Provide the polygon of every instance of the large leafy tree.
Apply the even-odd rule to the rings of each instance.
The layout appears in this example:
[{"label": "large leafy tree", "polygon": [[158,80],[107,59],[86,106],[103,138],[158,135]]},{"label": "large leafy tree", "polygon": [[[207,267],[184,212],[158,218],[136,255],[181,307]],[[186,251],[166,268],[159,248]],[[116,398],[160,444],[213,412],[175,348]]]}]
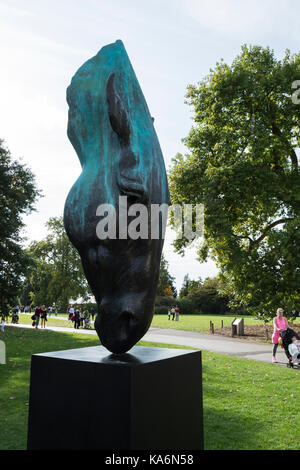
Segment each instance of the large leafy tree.
[{"label": "large leafy tree", "polygon": [[208,314],[222,314],[229,310],[228,302],[229,300],[227,296],[223,292],[223,287],[218,277],[210,278],[206,278],[203,282],[200,277],[198,280],[190,280],[188,273],[184,278],[183,285],[180,291],[179,300],[182,301],[189,301],[193,311]]},{"label": "large leafy tree", "polygon": [[34,205],[40,193],[36,186],[35,177],[31,170],[25,165],[20,162],[13,159],[9,151],[5,146],[3,140],[0,140],[0,250],[0,308],[5,311],[9,305],[17,302],[17,295],[24,276],[30,264],[30,258],[24,250],[23,244],[22,231],[25,225],[23,216],[34,210]]},{"label": "large leafy tree", "polygon": [[66,309],[70,299],[76,300],[80,296],[84,300],[88,300],[91,295],[82,267],[80,256],[67,237],[64,227],[62,218],[52,217],[47,223],[49,233],[46,238],[40,241],[35,241],[31,243],[27,251],[33,260],[33,266],[28,277],[24,282],[24,295],[29,292],[34,304],[40,304],[51,305],[54,303],[62,309]]},{"label": "large leafy tree", "polygon": [[[300,119],[300,105],[292,101],[292,83],[300,77],[300,54],[292,55],[288,51],[282,60],[276,59],[272,50],[255,46],[243,46],[240,54],[230,66],[222,61],[196,86],[190,85],[187,92],[187,101],[194,109],[194,124],[185,142],[189,150],[187,155],[177,155],[174,159],[170,175],[170,188],[173,203],[204,204],[205,223],[204,236],[199,249],[199,260],[204,261],[210,256],[215,260],[221,271],[224,292],[229,293],[234,307],[244,307],[249,311],[270,314],[279,306],[289,309],[300,307],[300,180],[298,154],[300,139],[299,127]],[[175,242],[176,250],[182,251],[189,241],[183,238]]]}]

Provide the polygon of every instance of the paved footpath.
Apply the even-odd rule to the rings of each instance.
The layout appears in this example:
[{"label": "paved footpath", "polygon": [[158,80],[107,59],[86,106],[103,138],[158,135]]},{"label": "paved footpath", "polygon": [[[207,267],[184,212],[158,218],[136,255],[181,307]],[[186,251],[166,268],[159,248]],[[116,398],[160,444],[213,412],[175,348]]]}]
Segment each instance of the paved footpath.
[{"label": "paved footpath", "polygon": [[[271,363],[272,355],[272,345],[251,341],[239,339],[234,339],[222,336],[179,330],[150,328],[148,332],[144,337],[143,340],[171,344],[184,345],[212,352],[235,356]],[[277,357],[278,361],[286,364],[287,360],[285,354],[281,348],[278,348]]]},{"label": "paved footpath", "polygon": [[[147,341],[168,344],[173,344],[192,347],[212,352],[241,357],[258,361],[266,362],[270,363],[272,354],[272,345],[255,342],[239,339],[234,339],[222,336],[186,331],[180,330],[168,329],[150,328],[142,339],[143,341]],[[76,333],[96,335],[95,329],[77,329],[64,327],[50,326],[45,329],[48,330],[67,333]],[[287,360],[284,352],[279,346],[277,356],[279,363],[286,364]],[[32,328],[31,324],[21,324],[15,325],[10,323],[9,326],[28,328]]]}]

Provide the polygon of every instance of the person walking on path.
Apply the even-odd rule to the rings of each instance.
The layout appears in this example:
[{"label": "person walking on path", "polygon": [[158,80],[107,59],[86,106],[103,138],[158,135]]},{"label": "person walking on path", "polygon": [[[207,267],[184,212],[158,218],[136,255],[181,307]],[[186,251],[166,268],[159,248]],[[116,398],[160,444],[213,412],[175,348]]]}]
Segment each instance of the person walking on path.
[{"label": "person walking on path", "polygon": [[41,328],[46,328],[47,315],[47,311],[45,306],[44,304],[41,308]]},{"label": "person walking on path", "polygon": [[278,308],[276,314],[276,318],[275,316],[273,320],[273,324],[274,330],[272,336],[273,349],[272,356],[272,361],[273,363],[277,363],[276,354],[279,342],[279,340],[282,334],[282,332],[286,330],[289,326],[286,317],[283,316],[284,312],[283,308]]},{"label": "person walking on path", "polygon": [[174,321],[175,315],[175,309],[173,306],[171,310],[172,317],[172,321]]},{"label": "person walking on path", "polygon": [[83,313],[84,322],[84,326],[86,329],[90,328],[90,314],[88,310],[86,309]]},{"label": "person walking on path", "polygon": [[79,312],[80,326],[83,327],[84,320],[84,316],[81,308],[80,307]]},{"label": "person walking on path", "polygon": [[75,316],[74,327],[75,329],[79,329],[80,327],[80,314],[79,309],[76,308],[75,312]]},{"label": "person walking on path", "polygon": [[35,325],[34,323],[35,329],[38,329],[39,322],[42,311],[41,307],[37,306],[35,309],[34,315],[35,317]]},{"label": "person walking on path", "polygon": [[71,317],[75,314],[75,310],[73,306],[69,306],[68,309],[68,319],[71,320]]}]

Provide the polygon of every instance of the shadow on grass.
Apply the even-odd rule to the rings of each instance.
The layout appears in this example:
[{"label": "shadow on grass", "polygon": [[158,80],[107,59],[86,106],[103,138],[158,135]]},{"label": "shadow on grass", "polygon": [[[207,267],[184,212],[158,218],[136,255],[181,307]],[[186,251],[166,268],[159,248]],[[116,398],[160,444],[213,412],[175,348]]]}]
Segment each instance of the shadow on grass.
[{"label": "shadow on grass", "polygon": [[258,419],[247,417],[231,410],[216,410],[211,407],[204,407],[204,446],[205,450],[254,450],[261,449],[261,446],[257,437],[256,436],[256,431],[260,426],[260,422]]}]

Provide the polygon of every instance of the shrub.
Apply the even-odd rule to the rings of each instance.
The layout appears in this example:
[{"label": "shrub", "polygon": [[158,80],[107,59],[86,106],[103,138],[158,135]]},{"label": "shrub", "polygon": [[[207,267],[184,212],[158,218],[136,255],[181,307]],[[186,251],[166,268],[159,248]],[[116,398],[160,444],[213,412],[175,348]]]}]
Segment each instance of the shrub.
[{"label": "shrub", "polygon": [[155,306],[166,306],[171,308],[171,307],[175,305],[176,301],[173,297],[169,296],[158,296],[156,297]]},{"label": "shrub", "polygon": [[168,313],[169,308],[166,306],[156,306],[154,310],[155,314],[162,315],[167,315]]}]

